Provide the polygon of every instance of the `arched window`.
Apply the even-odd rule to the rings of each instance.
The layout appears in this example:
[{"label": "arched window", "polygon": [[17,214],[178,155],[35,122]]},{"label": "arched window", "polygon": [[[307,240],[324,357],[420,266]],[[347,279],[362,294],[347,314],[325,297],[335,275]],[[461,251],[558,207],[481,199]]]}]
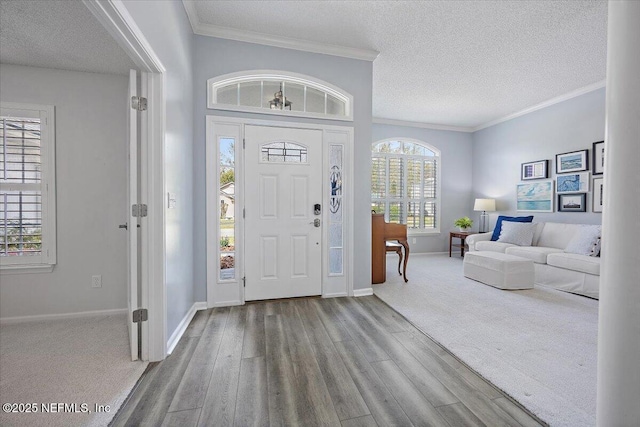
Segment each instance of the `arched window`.
[{"label": "arched window", "polygon": [[439,232],[440,192],[440,152],[435,148],[421,141],[404,138],[381,140],[372,144],[371,207],[378,213],[384,213],[386,221],[396,223],[407,224],[408,228],[415,231],[432,232]]},{"label": "arched window", "polygon": [[353,97],[348,93],[330,84],[311,77],[298,74],[278,71],[247,71],[228,74],[214,78],[208,80],[208,108],[237,111],[339,120],[353,121]]}]

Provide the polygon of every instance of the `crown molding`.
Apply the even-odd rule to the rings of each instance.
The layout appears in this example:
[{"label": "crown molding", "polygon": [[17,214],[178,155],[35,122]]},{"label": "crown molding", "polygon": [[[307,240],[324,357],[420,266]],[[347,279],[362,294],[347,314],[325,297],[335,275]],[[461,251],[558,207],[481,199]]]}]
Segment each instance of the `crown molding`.
[{"label": "crown molding", "polygon": [[548,107],[599,89],[606,86],[606,79],[583,87],[554,98],[548,100],[525,109],[491,121],[471,128],[471,132],[475,132],[495,125]]},{"label": "crown molding", "polygon": [[422,128],[428,129],[450,131],[463,132],[470,133],[474,131],[473,128],[460,126],[434,124],[419,122],[407,121],[374,117],[372,121],[375,124],[379,124],[399,126]]},{"label": "crown molding", "polygon": [[302,51],[337,56],[373,62],[380,53],[373,50],[347,47],[280,36],[270,35],[257,32],[242,30],[210,24],[204,23],[199,20],[193,1],[183,0],[183,4],[187,13],[192,29],[195,34],[257,44],[265,45]]}]

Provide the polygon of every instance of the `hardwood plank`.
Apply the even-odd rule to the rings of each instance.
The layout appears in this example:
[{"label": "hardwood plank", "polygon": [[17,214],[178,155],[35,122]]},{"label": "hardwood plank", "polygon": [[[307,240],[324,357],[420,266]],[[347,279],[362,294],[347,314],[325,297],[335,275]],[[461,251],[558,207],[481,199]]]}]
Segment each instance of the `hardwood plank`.
[{"label": "hardwood plank", "polygon": [[339,316],[336,314],[328,301],[324,299],[315,299],[310,301],[310,304],[316,309],[317,313],[323,324],[327,333],[334,342],[351,340],[352,336],[340,320]]},{"label": "hardwood plank", "polygon": [[197,424],[200,413],[200,408],[196,408],[198,409],[193,409],[176,412],[168,412],[165,417],[161,427],[183,427],[196,426]]},{"label": "hardwood plank", "polygon": [[333,403],[336,412],[340,420],[356,418],[370,413],[356,386],[335,349],[333,343],[326,332],[313,307],[308,307],[307,300],[296,301],[296,309],[311,342],[311,346]]},{"label": "hardwood plank", "polygon": [[436,426],[449,427],[449,425],[440,414],[420,392],[398,367],[392,359],[387,361],[373,362],[372,366],[389,389],[396,400],[415,426]]},{"label": "hardwood plank", "polygon": [[417,328],[413,327],[410,331],[413,337],[438,356],[447,364],[451,367],[466,381],[484,394],[490,399],[494,399],[503,396],[502,392],[492,384],[487,381],[465,365],[450,353]]},{"label": "hardwood plank", "polygon": [[336,350],[345,364],[351,376],[359,390],[377,424],[381,426],[412,426],[411,422],[372,367],[358,346],[355,341],[343,341],[335,343]]},{"label": "hardwood plank", "polygon": [[517,421],[524,427],[540,427],[546,425],[546,423],[538,422],[533,416],[528,413],[515,403],[508,398],[503,396],[499,398],[494,399],[493,401],[512,417]]},{"label": "hardwood plank", "polygon": [[461,403],[456,403],[456,404],[441,406],[437,408],[437,409],[446,421],[452,426],[485,427],[485,424],[480,420],[465,406]]},{"label": "hardwood plank", "polygon": [[373,342],[383,349],[410,380],[413,384],[433,406],[437,406],[446,405],[459,402],[459,399],[429,370],[409,353],[405,347],[389,332],[381,325],[377,323],[367,308],[357,303],[355,298],[353,299],[346,299],[343,303],[358,320],[359,324],[364,326],[364,334]]},{"label": "hardwood plank", "polygon": [[269,427],[268,395],[266,363],[265,356],[252,358],[244,358],[241,363],[239,383],[234,425],[244,427],[254,426],[255,427]]},{"label": "hardwood plank", "polygon": [[277,301],[268,301],[260,304],[264,304],[265,308],[264,307],[265,315],[265,316],[269,315],[273,315],[280,314],[280,303]]},{"label": "hardwood plank", "polygon": [[370,414],[365,416],[342,421],[342,427],[377,427],[378,425]]},{"label": "hardwood plank", "polygon": [[269,422],[271,427],[290,425],[301,425],[296,408],[296,381],[282,321],[281,315],[266,315],[265,320],[265,335],[268,393]]},{"label": "hardwood plank", "polygon": [[389,307],[375,296],[371,296],[359,297],[355,300],[369,311],[369,313],[374,317],[376,321],[384,327],[387,332],[403,332],[408,330],[407,325],[411,326],[399,313]]},{"label": "hardwood plank", "polygon": [[247,315],[242,356],[244,358],[249,358],[265,356],[265,339],[264,326],[265,304],[256,303],[247,305],[246,311]]},{"label": "hardwood plank", "polygon": [[148,385],[147,392],[142,395],[131,414],[127,419],[119,419],[115,425],[120,426],[157,425],[161,425],[163,421],[184,373],[199,341],[199,338],[187,338],[181,339],[171,355],[158,365],[157,371],[153,379]]},{"label": "hardwood plank", "polygon": [[351,312],[344,301],[348,298],[334,298],[326,301],[331,306],[336,313],[338,313],[342,321],[348,329],[351,336],[358,345],[369,362],[387,360],[391,358],[376,342],[371,340],[368,335],[366,329],[368,325],[360,323],[361,317],[356,314]]},{"label": "hardwood plank", "polygon": [[159,369],[161,362],[151,362],[145,370],[141,378],[134,387],[130,394],[127,398],[114,417],[110,424],[112,426],[120,426],[125,425],[126,421],[130,418],[141,399],[148,393],[150,393],[150,386],[155,378]]},{"label": "hardwood plank", "polygon": [[334,407],[321,371],[301,320],[296,310],[294,301],[282,302],[280,307],[283,324],[297,382],[297,410],[304,426],[319,426],[340,425],[339,418]]},{"label": "hardwood plank", "polygon": [[239,376],[242,357],[242,352],[246,315],[246,307],[234,306],[230,310],[222,339],[209,384],[199,420],[199,426],[215,425],[216,427],[233,425],[234,420]]},{"label": "hardwood plank", "polygon": [[189,409],[201,408],[204,404],[204,400],[209,384],[229,313],[229,308],[213,308],[208,318],[208,322],[203,330],[197,346],[191,359],[169,408],[169,412],[181,411]]},{"label": "hardwood plank", "polygon": [[214,309],[197,310],[195,315],[185,330],[183,337],[197,337],[201,336],[208,322],[209,316]]},{"label": "hardwood plank", "polygon": [[396,333],[395,336],[416,358],[419,361],[430,368],[455,396],[484,423],[491,426],[508,425],[519,425],[513,418],[485,395],[473,386],[461,379],[457,372],[444,362],[438,363],[433,363],[438,360],[433,353],[410,333]]}]

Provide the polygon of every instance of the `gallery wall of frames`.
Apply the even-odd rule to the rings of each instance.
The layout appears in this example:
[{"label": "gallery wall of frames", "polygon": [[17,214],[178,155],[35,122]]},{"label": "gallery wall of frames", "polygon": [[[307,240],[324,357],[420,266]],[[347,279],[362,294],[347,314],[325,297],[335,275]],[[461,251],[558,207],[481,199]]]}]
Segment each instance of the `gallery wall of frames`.
[{"label": "gallery wall of frames", "polygon": [[[517,211],[528,212],[587,212],[590,207],[591,212],[597,213],[603,211],[603,183],[605,148],[604,141],[592,142],[591,148],[564,153],[556,154],[554,161],[546,159],[522,163],[521,168],[521,182],[516,185]],[[553,162],[555,173],[555,181],[551,179],[550,166]]]}]

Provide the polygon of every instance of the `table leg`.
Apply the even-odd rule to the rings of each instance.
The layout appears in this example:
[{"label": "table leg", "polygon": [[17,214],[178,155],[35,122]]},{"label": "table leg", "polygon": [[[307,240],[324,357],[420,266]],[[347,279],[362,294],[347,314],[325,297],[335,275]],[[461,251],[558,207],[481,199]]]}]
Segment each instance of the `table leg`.
[{"label": "table leg", "polygon": [[450,233],[449,240],[449,257],[453,256],[452,255],[452,239],[453,237]]},{"label": "table leg", "polygon": [[400,267],[402,262],[403,254],[402,255],[402,250],[399,246],[397,250],[398,251],[396,251],[399,257],[398,270],[399,275],[402,275]]},{"label": "table leg", "polygon": [[461,257],[464,257],[465,247],[465,241],[466,237],[462,236],[461,238],[460,236],[461,246]]}]

